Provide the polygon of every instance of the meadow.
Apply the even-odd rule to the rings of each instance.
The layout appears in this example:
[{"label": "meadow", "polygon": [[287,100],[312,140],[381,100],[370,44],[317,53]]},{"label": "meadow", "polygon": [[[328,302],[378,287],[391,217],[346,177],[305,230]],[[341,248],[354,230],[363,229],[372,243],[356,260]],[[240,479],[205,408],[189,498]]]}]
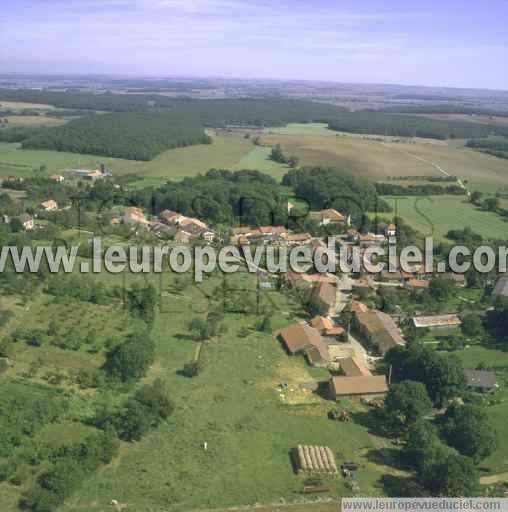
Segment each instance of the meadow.
[{"label": "meadow", "polygon": [[[399,216],[423,236],[434,236],[436,240],[443,241],[446,237],[446,233],[453,229],[461,229],[467,227],[487,238],[502,238],[508,236],[508,222],[495,213],[483,211],[473,205],[463,196],[431,196],[429,197],[383,197],[392,207],[394,212],[385,218],[392,218],[394,214]],[[380,214],[381,219],[386,216]]]},{"label": "meadow", "polygon": [[504,473],[508,471],[508,446],[504,441],[508,433],[508,424],[506,420],[508,413],[508,369],[506,348],[501,344],[498,346],[487,346],[473,345],[465,348],[457,353],[463,363],[465,368],[476,368],[478,364],[483,363],[488,368],[496,372],[497,382],[500,388],[492,397],[492,402],[487,409],[489,415],[496,429],[499,441],[498,448],[495,452],[482,462],[480,468],[483,473]]},{"label": "meadow", "polygon": [[158,183],[206,173],[210,168],[237,169],[259,169],[277,178],[281,178],[288,168],[268,159],[270,149],[255,146],[248,140],[232,135],[222,134],[213,137],[213,143],[173,149],[164,152],[149,162],[144,162],[55,151],[20,149],[18,144],[0,143],[0,175],[30,176],[33,169],[45,165],[49,174],[60,173],[69,168],[97,168],[102,162],[112,170],[115,176],[130,176],[140,181],[140,185]]},{"label": "meadow", "polygon": [[[382,455],[391,444],[388,440],[372,435],[365,424],[333,422],[327,419],[327,411],[335,405],[312,392],[301,390],[299,385],[318,377],[301,357],[289,357],[272,334],[258,331],[256,326],[261,317],[256,312],[256,281],[254,275],[242,273],[225,276],[217,272],[200,284],[194,284],[190,278],[184,291],[175,286],[175,274],[165,272],[159,276],[101,274],[94,277],[109,286],[151,281],[160,292],[161,302],[153,330],[157,346],[156,360],[143,382],[150,382],[160,376],[167,381],[176,410],[168,421],[136,443],[122,443],[118,457],[87,480],[60,510],[96,512],[104,510],[113,498],[132,510],[175,511],[303,501],[316,499],[302,494],[304,478],[293,473],[289,452],[297,443],[329,445],[337,455],[337,461],[354,460],[360,463],[358,482],[360,493],[380,496],[383,492],[379,480],[384,473],[398,473]],[[92,389],[81,390],[65,377],[61,383],[49,385],[40,377],[51,370],[66,376],[81,368],[99,367],[103,360],[102,352],[89,354],[86,345],[76,351],[65,351],[53,346],[31,347],[17,342],[12,357],[14,363],[2,380],[2,387],[24,375],[27,381],[51,389],[62,389],[72,404],[68,412],[58,423],[45,426],[35,437],[34,442],[62,443],[84,438],[90,429],[80,422],[90,414],[98,393]],[[100,306],[75,302],[59,305],[39,294],[26,304],[2,302],[2,306],[13,311],[15,315],[2,334],[20,325],[30,326],[45,325],[49,318],[59,318],[66,328],[94,329],[97,333],[97,344],[100,349],[104,339],[113,334],[122,336],[122,326],[126,324],[125,312],[114,306]],[[208,311],[222,305],[225,309],[224,330],[219,336],[204,344],[200,354],[204,369],[197,378],[189,379],[180,374],[183,365],[191,360],[196,352],[196,343],[189,334],[188,323],[194,317],[205,318]],[[289,324],[302,308],[285,295],[275,291],[263,291],[259,299],[260,308],[269,307],[273,313],[273,330]],[[0,499],[6,512],[14,512],[17,499],[24,487],[5,482],[0,485]],[[330,491],[323,496],[336,499],[349,494],[342,478],[324,479]],[[361,413],[364,406],[344,401],[339,406]],[[35,375],[27,377],[27,370],[35,360],[40,366]],[[129,389],[116,389],[114,399],[121,400]],[[287,382],[287,389],[282,392],[278,387]],[[209,444],[206,452],[201,446],[205,440]]]}]

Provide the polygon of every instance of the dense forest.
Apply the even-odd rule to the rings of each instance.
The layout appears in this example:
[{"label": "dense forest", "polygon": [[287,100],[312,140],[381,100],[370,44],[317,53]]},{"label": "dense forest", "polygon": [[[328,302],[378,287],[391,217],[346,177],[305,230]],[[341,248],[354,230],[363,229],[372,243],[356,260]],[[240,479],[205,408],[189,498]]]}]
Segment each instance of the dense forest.
[{"label": "dense forest", "polygon": [[108,92],[101,94],[31,90],[0,89],[0,101],[15,101],[47,104],[70,110],[82,109],[96,111],[104,111],[119,112],[161,110],[171,109],[177,117],[183,116],[196,117],[206,124],[216,126],[238,123],[265,126],[272,126],[295,122],[325,121],[333,119],[338,113],[343,112],[343,108],[310,101],[283,99],[221,99],[205,100],[174,98],[156,94],[116,94]]},{"label": "dense forest", "polygon": [[44,133],[47,129],[43,127],[19,126],[17,127],[4,128],[0,129],[0,142],[15,143],[21,142],[33,136]]},{"label": "dense forest", "polygon": [[[132,192],[129,198],[130,203],[144,207],[154,215],[165,209],[177,210],[185,215],[198,217],[214,225],[286,225],[288,221],[287,204],[287,196],[283,194],[278,183],[271,177],[258,171],[245,170],[236,172],[212,169],[204,175],[185,179],[178,183],[170,183],[156,189],[149,188]],[[300,199],[308,201],[309,209],[317,209],[333,207],[346,214],[351,214],[355,225],[361,225],[365,211],[391,211],[383,201],[378,199],[375,187],[367,181],[336,169],[314,168],[290,170],[283,178],[283,185],[291,187]]]},{"label": "dense forest", "polygon": [[499,158],[508,159],[508,139],[475,139],[469,140],[466,144],[467,147],[478,150],[480,151]]},{"label": "dense forest", "polygon": [[476,115],[493,116],[502,116],[507,114],[506,106],[504,109],[496,110],[482,107],[465,105],[461,104],[446,103],[444,104],[412,105],[405,104],[389,106],[382,109],[379,111],[386,113],[397,113],[420,114],[462,114],[472,116]]},{"label": "dense forest", "polygon": [[456,184],[444,186],[430,183],[426,184],[410,185],[406,187],[398,184],[379,182],[375,184],[376,190],[379,195],[391,196],[395,195],[400,196],[416,196],[439,195],[443,195],[447,194],[452,195],[463,195],[467,192],[463,188]]},{"label": "dense forest", "polygon": [[366,134],[375,134],[389,136],[420,137],[437,139],[460,138],[485,137],[492,133],[504,134],[504,132],[508,133],[508,127],[496,127],[468,122],[438,120],[421,116],[401,115],[369,111],[357,111],[359,112],[343,113],[338,116],[336,120],[329,122],[329,128],[338,131]]},{"label": "dense forest", "polygon": [[176,119],[171,113],[153,112],[133,112],[129,113],[116,113],[97,116],[89,116],[72,121],[65,125],[43,130],[23,141],[22,148],[45,149],[83,153],[138,160],[150,160],[160,153],[168,149],[202,143],[210,143],[211,139],[205,134],[203,128],[196,120],[188,119]]},{"label": "dense forest", "polygon": [[198,217],[212,224],[243,225],[262,225],[285,224],[288,208],[279,193],[279,186],[275,180],[267,175],[257,171],[240,171],[236,172],[211,169],[205,175],[191,178],[186,178],[180,182],[167,184],[157,189],[146,189],[132,192],[130,202],[144,207],[154,215],[165,209],[178,211],[185,215]]},{"label": "dense forest", "polygon": [[369,211],[390,211],[389,206],[383,201],[378,198],[374,185],[363,179],[352,175],[347,172],[329,168],[314,167],[291,170],[283,177],[282,184],[291,187],[298,198],[308,201],[310,208],[314,210],[328,208],[334,208],[345,214],[351,214],[353,223],[357,225],[362,224],[365,213]]}]

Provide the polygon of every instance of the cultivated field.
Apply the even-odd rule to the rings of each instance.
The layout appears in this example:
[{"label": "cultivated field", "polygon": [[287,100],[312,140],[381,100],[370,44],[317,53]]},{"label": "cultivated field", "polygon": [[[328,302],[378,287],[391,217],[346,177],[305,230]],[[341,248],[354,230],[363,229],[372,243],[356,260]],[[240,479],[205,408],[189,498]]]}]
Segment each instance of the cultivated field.
[{"label": "cultivated field", "polygon": [[442,176],[447,173],[468,181],[470,189],[492,193],[508,185],[508,161],[478,152],[464,147],[464,141],[441,141],[418,139],[412,141],[395,138],[342,134],[328,130],[324,124],[312,123],[308,124],[291,124],[284,127],[266,129],[262,138],[263,146],[255,146],[241,135],[224,132],[215,135],[213,144],[174,149],[164,152],[151,161],[145,162],[44,150],[19,150],[16,144],[0,143],[0,175],[29,175],[33,168],[45,165],[51,173],[72,167],[96,167],[101,161],[112,169],[115,175],[134,175],[151,184],[165,180],[178,179],[206,172],[209,168],[242,169],[257,169],[280,179],[287,170],[287,166],[278,164],[269,159],[270,148],[279,142],[285,154],[299,156],[301,165],[317,165],[334,167],[376,180],[381,180],[401,176]]},{"label": "cultivated field", "polygon": [[38,110],[56,110],[56,107],[47,104],[33,103],[23,102],[5,101],[1,100],[0,103],[0,109],[11,110],[35,109]]},{"label": "cultivated field", "polygon": [[22,126],[56,126],[67,123],[67,121],[63,119],[41,115],[35,116],[16,115],[12,116],[9,116],[4,119],[8,119],[9,127]]},{"label": "cultivated field", "polygon": [[284,128],[267,130],[262,139],[262,143],[270,146],[281,144],[284,153],[299,156],[301,165],[317,165],[334,167],[350,171],[355,174],[378,180],[384,180],[390,177],[405,176],[443,176],[447,173],[469,181],[471,188],[485,190],[494,190],[497,186],[508,186],[508,161],[474,151],[464,147],[464,141],[441,141],[418,139],[411,141],[407,139],[343,134],[327,130],[325,125],[300,125],[294,124]]}]

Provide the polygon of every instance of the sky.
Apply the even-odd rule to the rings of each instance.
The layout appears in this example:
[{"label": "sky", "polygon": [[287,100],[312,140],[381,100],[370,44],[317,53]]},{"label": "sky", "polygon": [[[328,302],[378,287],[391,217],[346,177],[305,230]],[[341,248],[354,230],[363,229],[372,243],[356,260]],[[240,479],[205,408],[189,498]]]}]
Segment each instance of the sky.
[{"label": "sky", "polygon": [[350,1],[328,0],[0,0],[0,73],[89,74],[111,74],[141,76],[182,76],[240,78],[265,78],[289,80],[315,80],[360,83],[382,83],[500,89],[508,90],[508,0],[467,1],[445,0],[362,0]]}]

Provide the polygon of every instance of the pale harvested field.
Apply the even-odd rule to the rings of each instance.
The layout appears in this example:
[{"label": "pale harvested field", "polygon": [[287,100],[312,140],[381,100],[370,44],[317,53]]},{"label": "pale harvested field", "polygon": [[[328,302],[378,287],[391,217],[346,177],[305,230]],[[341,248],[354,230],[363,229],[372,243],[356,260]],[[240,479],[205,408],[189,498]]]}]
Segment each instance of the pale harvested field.
[{"label": "pale harvested field", "polygon": [[460,145],[455,141],[449,143],[441,141],[421,142],[387,142],[357,137],[339,136],[268,134],[262,137],[263,144],[271,145],[280,144],[285,154],[299,156],[301,165],[329,166],[349,171],[357,175],[379,180],[400,176],[440,176],[444,175],[434,166],[439,166],[448,173],[470,181],[473,186],[477,184],[504,186],[508,185],[508,161],[468,149]]},{"label": "pale harvested field", "polygon": [[8,116],[6,119],[8,120],[9,126],[34,126],[38,125],[53,126],[57,126],[63,124],[67,122],[66,120],[50,117],[42,115],[36,116],[23,116]]},{"label": "pale harvested field", "polygon": [[53,110],[57,108],[53,106],[45,104],[31,103],[20,102],[4,101],[0,101],[0,108],[5,109],[17,109],[15,110],[24,109],[28,109],[49,110]]}]

